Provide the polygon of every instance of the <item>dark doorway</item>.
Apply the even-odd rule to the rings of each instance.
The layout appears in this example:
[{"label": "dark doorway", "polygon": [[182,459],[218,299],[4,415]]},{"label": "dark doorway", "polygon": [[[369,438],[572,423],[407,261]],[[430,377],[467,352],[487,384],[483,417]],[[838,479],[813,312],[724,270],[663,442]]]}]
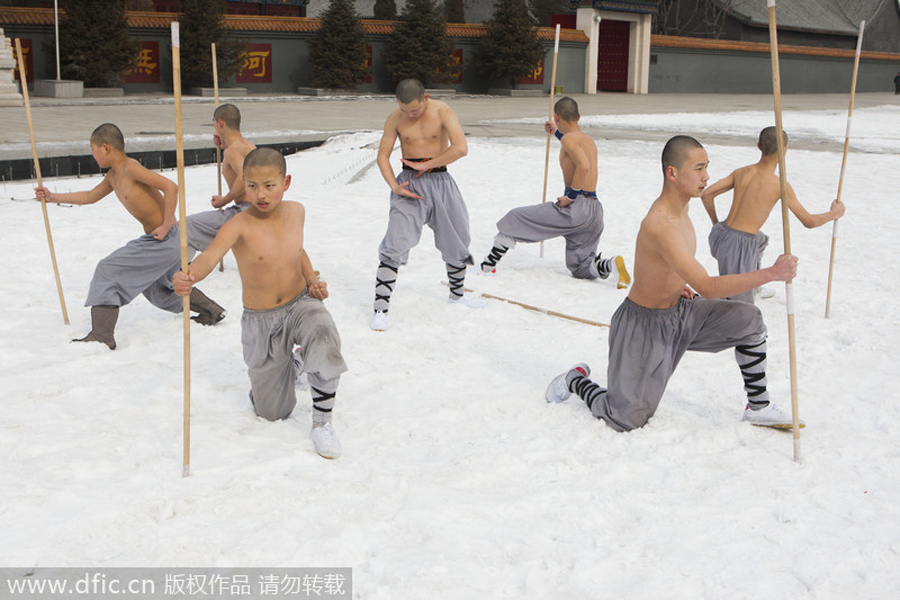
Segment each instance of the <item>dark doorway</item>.
[{"label": "dark doorway", "polygon": [[597,91],[627,91],[627,80],[628,74],[630,22],[603,19],[600,23],[599,32],[599,44],[597,86]]}]

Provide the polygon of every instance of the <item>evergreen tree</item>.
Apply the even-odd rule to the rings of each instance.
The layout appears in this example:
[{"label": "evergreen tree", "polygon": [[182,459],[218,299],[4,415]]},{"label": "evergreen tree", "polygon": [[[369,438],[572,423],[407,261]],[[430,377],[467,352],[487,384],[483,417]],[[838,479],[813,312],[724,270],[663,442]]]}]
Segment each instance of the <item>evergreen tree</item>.
[{"label": "evergreen tree", "polygon": [[139,51],[139,44],[128,40],[125,12],[122,3],[103,0],[69,0],[60,18],[59,36],[61,76],[67,79],[80,80],[88,87],[113,87],[121,82],[121,73],[136,63]]},{"label": "evergreen tree", "polygon": [[401,14],[401,20],[397,23],[389,37],[385,59],[385,67],[395,83],[407,78],[416,78],[426,86],[432,83],[437,76],[449,73],[451,63],[452,42],[446,37],[446,24],[440,16],[434,0],[408,0]]},{"label": "evergreen tree", "polygon": [[396,0],[375,0],[374,9],[374,18],[381,20],[394,20],[397,15]]},{"label": "evergreen tree", "polygon": [[465,13],[464,0],[445,0],[444,6],[447,20],[448,23],[466,23]]},{"label": "evergreen tree", "polygon": [[245,44],[237,40],[224,29],[223,16],[225,12],[225,0],[182,0],[182,13],[179,18],[179,33],[182,80],[182,88],[196,86],[212,86],[214,82],[212,68],[211,44],[216,43],[216,60],[219,80],[239,73],[243,65]]},{"label": "evergreen tree", "polygon": [[310,44],[310,54],[314,85],[326,88],[353,88],[365,79],[367,54],[364,28],[350,0],[331,0],[329,7],[321,16],[321,24]]},{"label": "evergreen tree", "polygon": [[529,17],[525,0],[497,0],[494,6],[494,12],[487,24],[489,28],[487,36],[482,40],[479,53],[476,59],[476,67],[483,73],[494,80],[502,80],[514,87],[518,77],[526,76],[536,68],[545,54],[545,50]]}]

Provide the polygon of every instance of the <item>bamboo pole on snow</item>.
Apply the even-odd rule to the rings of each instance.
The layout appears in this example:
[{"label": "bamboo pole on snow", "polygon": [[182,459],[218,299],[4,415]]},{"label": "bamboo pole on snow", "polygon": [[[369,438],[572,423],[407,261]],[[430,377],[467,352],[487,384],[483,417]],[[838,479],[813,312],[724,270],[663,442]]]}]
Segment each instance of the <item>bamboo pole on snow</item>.
[{"label": "bamboo pole on snow", "polygon": [[[179,22],[173,21],[171,25],[173,72],[173,82],[175,113],[176,145],[176,155],[178,183],[178,196],[181,254],[181,268],[184,273],[189,271],[185,200],[185,179],[183,133],[181,86],[180,44],[179,37]],[[183,374],[184,378],[183,431],[183,477],[190,475],[190,383],[190,296],[186,294],[183,298]]]},{"label": "bamboo pole on snow", "polygon": [[[214,94],[214,104],[217,109],[219,105],[219,93],[217,63],[216,48],[216,43],[211,43],[212,70],[213,74]],[[218,195],[222,196],[222,154],[221,149],[218,144],[216,147],[217,171],[217,185]],[[219,267],[219,272],[224,271],[224,257],[220,260]]]},{"label": "bamboo pole on snow", "polygon": [[[43,187],[42,177],[36,145],[33,122],[28,91],[24,57],[21,46],[20,38],[15,38],[15,44],[19,73],[27,120],[33,157],[33,161],[38,187]],[[64,324],[69,324],[69,320],[56,257],[49,220],[48,212],[45,198],[40,198],[46,235],[60,303]]]},{"label": "bamboo pole on snow", "polygon": [[[555,86],[557,66],[560,31],[560,26],[558,23],[556,27],[554,49],[554,54],[552,67],[551,86],[549,113],[549,119],[551,123],[554,121],[554,112]],[[549,157],[552,132],[547,131],[545,158],[542,203],[546,203],[549,168]],[[544,254],[544,243],[542,239],[540,243],[540,257],[543,258]]]},{"label": "bamboo pole on snow", "polygon": [[[775,0],[767,0],[768,11],[775,118],[781,192],[781,199],[784,245],[784,254],[791,254],[789,211],[787,200],[787,180],[783,134],[780,69],[779,65]],[[801,459],[800,450],[799,404],[798,397],[796,347],[794,320],[793,280],[785,282],[789,348],[793,446],[794,454],[794,461],[799,463]]]},{"label": "bamboo pole on snow", "polygon": [[[842,190],[848,153],[853,110],[861,48],[865,24],[864,19],[860,24],[853,69],[850,99],[841,167],[836,200],[841,201]],[[832,237],[827,285],[825,317],[830,319],[833,275],[838,226],[837,218],[833,223]]]}]

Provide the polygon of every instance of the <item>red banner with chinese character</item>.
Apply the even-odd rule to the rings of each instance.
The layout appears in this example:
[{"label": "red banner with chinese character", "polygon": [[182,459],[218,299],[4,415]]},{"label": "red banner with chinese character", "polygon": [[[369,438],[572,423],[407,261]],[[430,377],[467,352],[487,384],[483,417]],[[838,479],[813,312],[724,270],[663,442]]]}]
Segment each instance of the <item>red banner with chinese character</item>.
[{"label": "red banner with chinese character", "polygon": [[538,66],[527,76],[519,77],[517,81],[520,84],[543,84],[544,80],[544,60],[542,59]]},{"label": "red banner with chinese character", "polygon": [[237,83],[272,83],[272,55],[271,44],[265,43],[248,43],[244,57],[244,61],[242,69],[235,78]]},{"label": "red banner with chinese character", "polygon": [[130,70],[125,72],[123,78],[125,82],[129,84],[140,83],[160,83],[160,77],[159,44],[157,41],[145,41],[140,43],[140,52],[136,65]]},{"label": "red banner with chinese character", "polygon": [[454,51],[451,55],[451,66],[449,71],[446,75],[438,76],[435,80],[436,83],[445,84],[461,84],[463,81],[463,49],[459,48]]}]

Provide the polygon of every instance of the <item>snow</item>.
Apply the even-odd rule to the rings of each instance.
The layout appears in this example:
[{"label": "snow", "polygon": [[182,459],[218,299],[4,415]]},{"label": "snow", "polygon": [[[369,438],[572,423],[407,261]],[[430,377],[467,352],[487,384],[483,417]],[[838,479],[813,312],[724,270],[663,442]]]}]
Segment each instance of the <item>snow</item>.
[{"label": "snow", "polygon": [[[386,228],[388,191],[372,161],[377,131],[343,136],[287,159],[293,182],[287,196],[307,205],[306,248],[332,293],[326,304],[337,322],[350,371],[342,378],[334,417],[344,456],[332,462],[318,457],[309,442],[310,400],[305,390],[291,419],[271,424],[253,416],[240,346],[240,282],[232,256],[199,287],[231,312],[218,327],[191,327],[191,476],[182,478],[182,320],[138,298],[121,311],[114,353],[99,344],[69,344],[90,329],[89,311],[82,306],[96,261],[141,231],[113,197],[88,207],[47,206],[71,325],[63,325],[40,212],[28,181],[1,185],[0,251],[7,263],[2,281],[0,467],[0,565],[28,568],[74,566],[351,567],[356,598],[890,598],[900,587],[900,494],[896,349],[900,326],[896,256],[897,136],[900,111],[890,106],[857,110],[843,191],[847,214],[839,227],[831,319],[823,318],[832,226],[806,231],[792,218],[791,245],[802,262],[794,284],[798,395],[803,420],[802,463],[793,462],[791,434],[742,424],[743,387],[731,353],[687,355],[672,378],[656,416],[642,430],[618,434],[593,418],[577,397],[557,406],[542,400],[547,382],[577,361],[589,362],[598,381],[605,381],[607,329],[568,321],[493,300],[481,311],[446,304],[445,270],[428,228],[399,275],[386,333],[369,330],[378,244]],[[671,129],[673,133],[732,132],[747,144],[708,146],[713,181],[758,158],[753,136],[771,120],[765,114],[725,113],[585,117],[585,125],[598,139],[606,227],[599,249],[622,254],[630,266],[638,224],[661,187],[659,142],[603,139],[604,124]],[[469,156],[450,166],[470,210],[473,255],[479,262],[491,246],[496,221],[510,208],[541,201],[545,138],[539,131],[533,138],[469,138]],[[505,256],[498,277],[468,276],[468,288],[606,324],[626,293],[611,282],[574,280],[564,268],[562,240],[551,240],[540,259],[538,245],[520,245]],[[786,171],[800,199],[812,213],[826,210],[837,189],[841,153],[790,149]],[[758,302],[769,328],[769,383],[774,399],[790,408],[789,350],[783,285],[772,299]],[[847,116],[819,111],[785,112],[786,131],[841,140]],[[187,213],[205,210],[216,187],[214,165],[186,169]],[[705,240],[711,225],[698,199],[692,205],[700,262],[715,271]],[[772,238],[763,264],[772,263],[784,244],[779,209],[764,228]],[[89,189],[99,179],[47,179],[55,191]],[[553,158],[547,199],[558,196],[563,186]]]}]

